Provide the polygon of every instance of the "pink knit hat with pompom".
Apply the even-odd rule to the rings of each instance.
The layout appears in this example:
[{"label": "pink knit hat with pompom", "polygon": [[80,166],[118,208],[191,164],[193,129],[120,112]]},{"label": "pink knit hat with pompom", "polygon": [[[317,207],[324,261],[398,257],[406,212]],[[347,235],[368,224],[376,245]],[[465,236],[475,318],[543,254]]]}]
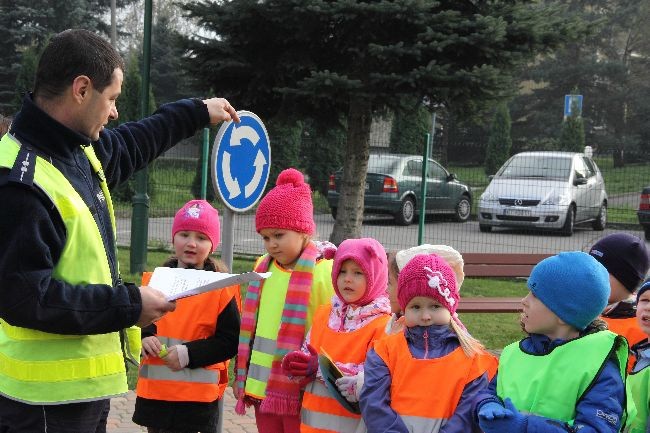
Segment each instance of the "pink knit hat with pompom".
[{"label": "pink knit hat with pompom", "polygon": [[412,298],[419,296],[433,298],[446,308],[454,318],[459,302],[459,293],[454,272],[445,260],[434,254],[424,254],[413,257],[404,267],[398,277],[398,301],[403,312]]},{"label": "pink knit hat with pompom", "polygon": [[262,199],[258,206],[255,219],[257,233],[266,228],[279,229],[285,229],[307,234],[313,235],[315,231],[315,225],[313,217],[313,206],[310,186],[304,182],[304,175],[296,169],[290,168],[281,172],[278,176],[276,184]]},{"label": "pink knit hat with pompom", "polygon": [[349,259],[354,261],[362,269],[366,279],[366,290],[361,298],[354,304],[364,306],[381,296],[386,296],[386,292],[388,280],[388,276],[387,255],[382,245],[376,240],[372,238],[362,238],[358,239],[348,239],[342,242],[336,251],[325,250],[325,258],[334,258],[332,270],[332,281],[334,289],[338,297],[343,300],[338,287],[337,280],[343,262]]},{"label": "pink knit hat with pompom", "polygon": [[220,241],[220,224],[218,211],[214,208],[206,200],[191,200],[184,205],[176,214],[172,226],[172,241],[177,232],[182,231],[194,231],[203,233],[209,238],[212,244],[212,252],[216,251]]}]

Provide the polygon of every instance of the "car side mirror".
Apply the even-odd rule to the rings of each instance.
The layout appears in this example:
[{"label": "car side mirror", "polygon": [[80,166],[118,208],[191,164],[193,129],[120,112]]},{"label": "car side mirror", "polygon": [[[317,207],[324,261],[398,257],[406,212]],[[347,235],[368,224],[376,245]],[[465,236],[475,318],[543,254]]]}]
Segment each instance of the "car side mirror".
[{"label": "car side mirror", "polygon": [[583,185],[587,184],[588,181],[587,178],[581,177],[576,177],[574,180],[574,186]]},{"label": "car side mirror", "polygon": [[457,175],[454,173],[449,173],[449,175],[447,177],[447,181],[450,181],[457,180]]},{"label": "car side mirror", "polygon": [[494,180],[492,179],[496,176],[494,175],[488,175],[487,177],[489,181]]}]

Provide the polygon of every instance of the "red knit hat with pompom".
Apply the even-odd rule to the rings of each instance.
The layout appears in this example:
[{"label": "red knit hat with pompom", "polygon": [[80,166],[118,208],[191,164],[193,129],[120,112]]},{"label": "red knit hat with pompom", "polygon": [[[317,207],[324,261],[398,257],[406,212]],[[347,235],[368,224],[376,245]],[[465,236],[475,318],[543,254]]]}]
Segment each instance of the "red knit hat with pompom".
[{"label": "red knit hat with pompom", "polygon": [[315,231],[315,225],[313,217],[313,206],[310,186],[304,182],[304,175],[296,169],[290,168],[281,172],[277,179],[276,186],[269,191],[261,200],[257,209],[255,218],[257,233],[266,228],[279,229],[285,229],[307,234],[313,235]]}]

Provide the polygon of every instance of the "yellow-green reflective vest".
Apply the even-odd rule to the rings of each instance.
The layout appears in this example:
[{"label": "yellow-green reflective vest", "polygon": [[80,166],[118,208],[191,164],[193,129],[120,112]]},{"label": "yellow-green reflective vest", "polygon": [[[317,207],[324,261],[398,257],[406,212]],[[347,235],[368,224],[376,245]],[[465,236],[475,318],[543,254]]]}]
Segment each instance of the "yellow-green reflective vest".
[{"label": "yellow-green reflective vest", "polygon": [[[513,343],[504,348],[499,361],[497,388],[497,395],[503,399],[510,398],[515,406],[521,411],[560,420],[573,425],[576,405],[596,378],[602,367],[613,352],[618,360],[621,377],[625,384],[628,347],[625,339],[609,331],[599,331],[567,342],[554,348],[549,354],[543,355],[530,354],[521,350],[520,342]],[[623,418],[621,425],[626,424]]]},{"label": "yellow-green reflective vest", "polygon": [[[61,335],[13,326],[2,320],[0,324],[0,393],[10,398],[32,404],[65,403],[103,399],[127,392],[127,386],[123,353],[118,332],[96,335]],[[80,196],[61,172],[46,160],[31,152],[28,163],[36,163],[34,182],[51,200],[56,207],[65,225],[67,238],[61,257],[53,270],[53,278],[73,284],[113,284],[107,256],[98,227],[89,209]],[[0,142],[0,167],[12,168],[19,151],[19,144],[6,133]],[[90,145],[87,154],[96,172],[98,161]],[[103,180],[104,195],[109,193]]]},{"label": "yellow-green reflective vest", "polygon": [[647,429],[647,422],[650,415],[650,367],[647,367],[637,372],[631,372],[628,377],[627,382],[627,387],[631,394],[636,407],[637,412],[636,416],[631,422],[629,433],[646,433]]}]

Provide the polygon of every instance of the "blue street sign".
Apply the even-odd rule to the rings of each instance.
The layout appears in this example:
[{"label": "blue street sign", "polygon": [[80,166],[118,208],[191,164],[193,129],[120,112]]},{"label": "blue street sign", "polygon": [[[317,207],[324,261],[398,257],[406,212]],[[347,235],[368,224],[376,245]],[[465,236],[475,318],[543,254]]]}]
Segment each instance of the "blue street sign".
[{"label": "blue street sign", "polygon": [[246,111],[238,111],[241,122],[237,124],[231,121],[223,124],[218,131],[212,153],[212,178],[214,186],[226,206],[235,212],[243,212],[254,206],[261,197],[269,177],[271,158],[270,141],[265,127],[261,120],[254,113]]},{"label": "blue street sign", "polygon": [[582,109],[583,95],[565,95],[564,108],[564,116],[565,118],[572,115],[572,107],[575,102],[578,111],[577,115],[581,117]]}]

